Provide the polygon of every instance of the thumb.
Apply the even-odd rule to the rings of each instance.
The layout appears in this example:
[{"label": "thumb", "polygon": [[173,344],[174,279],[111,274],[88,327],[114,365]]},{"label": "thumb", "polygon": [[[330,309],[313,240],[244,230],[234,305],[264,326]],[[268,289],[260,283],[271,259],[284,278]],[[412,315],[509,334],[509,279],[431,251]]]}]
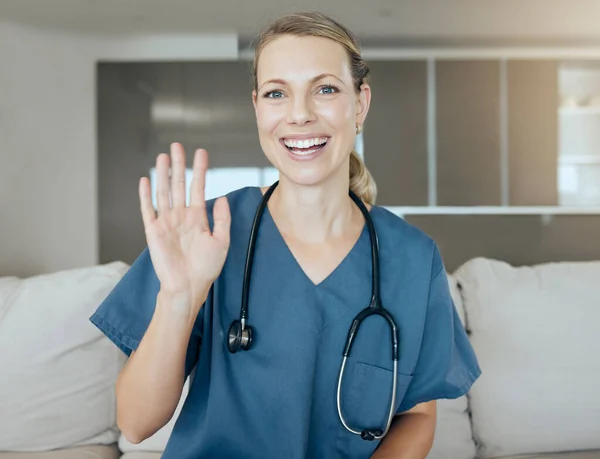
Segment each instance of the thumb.
[{"label": "thumb", "polygon": [[213,208],[213,217],[214,223],[213,236],[223,243],[229,246],[230,240],[230,229],[231,217],[227,197],[221,196],[215,202]]}]

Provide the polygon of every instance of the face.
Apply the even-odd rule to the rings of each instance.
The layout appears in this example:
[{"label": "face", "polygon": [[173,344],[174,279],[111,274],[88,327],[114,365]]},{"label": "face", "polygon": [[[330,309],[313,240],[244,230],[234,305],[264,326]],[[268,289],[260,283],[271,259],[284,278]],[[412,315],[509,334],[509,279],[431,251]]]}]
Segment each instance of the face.
[{"label": "face", "polygon": [[354,146],[356,135],[356,124],[362,127],[370,102],[370,88],[364,83],[360,92],[356,91],[351,74],[348,54],[343,46],[327,38],[284,36],[272,41],[264,47],[259,57],[257,72],[257,90],[253,92],[253,97],[261,146],[270,162],[280,171],[280,180],[289,180],[300,185],[313,185],[332,180],[348,180],[349,170],[349,156]]}]

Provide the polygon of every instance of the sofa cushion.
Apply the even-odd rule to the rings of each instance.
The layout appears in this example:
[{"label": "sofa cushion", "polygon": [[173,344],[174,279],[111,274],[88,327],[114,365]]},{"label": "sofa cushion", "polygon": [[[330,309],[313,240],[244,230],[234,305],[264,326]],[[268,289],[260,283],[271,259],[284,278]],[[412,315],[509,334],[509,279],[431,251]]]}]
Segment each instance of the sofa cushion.
[{"label": "sofa cushion", "polygon": [[540,454],[524,455],[504,457],[501,459],[600,459],[600,450],[594,450],[590,451],[580,451],[568,452],[552,453]]},{"label": "sofa cushion", "polygon": [[[442,399],[437,401],[437,422],[434,443],[427,459],[472,459],[476,452],[476,446],[474,442],[468,410],[468,400],[466,395],[457,399]],[[450,274],[448,277],[450,292],[461,321],[465,324],[465,318],[460,290],[455,276]]]},{"label": "sofa cushion", "polygon": [[119,459],[120,453],[116,444],[110,446],[98,445],[83,446],[74,448],[62,449],[45,452],[0,452],[0,459]]},{"label": "sofa cushion", "polygon": [[474,434],[479,444],[479,456],[488,457],[600,448],[600,393],[598,389],[600,378],[600,359],[596,358],[600,345],[600,262],[552,263],[530,267],[513,267],[503,262],[479,258],[468,262],[455,272],[462,289],[462,297],[471,334],[470,338],[483,370],[482,377],[470,390]]},{"label": "sofa cushion", "polygon": [[64,271],[21,279],[11,277],[0,279],[0,367],[2,371],[0,382],[0,451],[41,451],[78,446],[115,443],[118,437],[114,391],[116,378],[125,361],[124,355],[87,320],[127,270],[127,264],[116,262],[110,264]]},{"label": "sofa cushion", "polygon": [[161,453],[159,452],[150,452],[140,451],[136,451],[134,452],[129,452],[124,454],[121,458],[122,459],[160,459],[161,457]]}]

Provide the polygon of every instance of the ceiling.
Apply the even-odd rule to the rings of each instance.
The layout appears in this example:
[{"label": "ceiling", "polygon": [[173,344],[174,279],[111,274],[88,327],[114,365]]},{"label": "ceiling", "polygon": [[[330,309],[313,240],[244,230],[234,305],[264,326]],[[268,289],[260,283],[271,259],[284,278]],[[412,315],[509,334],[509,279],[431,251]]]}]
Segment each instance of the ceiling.
[{"label": "ceiling", "polygon": [[235,31],[243,40],[254,35],[266,22],[280,14],[301,9],[318,9],[333,16],[350,27],[363,41],[400,42],[405,41],[418,43],[437,42],[533,42],[600,42],[600,1],[596,0],[299,0],[220,0],[216,1],[198,0],[0,0],[0,19],[32,26],[79,33],[107,34],[150,33],[185,33],[223,31]]}]

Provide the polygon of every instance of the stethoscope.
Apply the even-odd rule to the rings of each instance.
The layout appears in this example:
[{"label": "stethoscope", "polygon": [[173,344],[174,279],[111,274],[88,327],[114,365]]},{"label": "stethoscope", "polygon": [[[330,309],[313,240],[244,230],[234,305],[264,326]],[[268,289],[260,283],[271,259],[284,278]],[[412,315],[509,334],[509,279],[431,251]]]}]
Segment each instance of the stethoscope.
[{"label": "stethoscope", "polygon": [[[350,190],[349,195],[359,208],[364,216],[369,232],[371,244],[372,268],[372,295],[370,305],[357,314],[353,321],[349,330],[343,353],[343,357],[338,379],[337,392],[337,406],[339,418],[346,429],[354,434],[359,435],[365,440],[380,440],[387,434],[394,416],[397,382],[397,370],[399,355],[399,331],[392,316],[381,304],[379,288],[379,262],[378,257],[379,251],[377,235],[370,214],[362,201]],[[370,316],[375,314],[383,317],[387,322],[391,331],[393,369],[392,397],[387,422],[384,430],[377,428],[366,428],[361,431],[351,428],[344,419],[341,408],[341,390],[345,366],[357,333],[363,320]],[[278,184],[277,180],[265,193],[256,212],[251,231],[247,253],[243,282],[240,319],[233,321],[229,329],[228,346],[230,352],[235,353],[240,350],[249,350],[252,343],[253,332],[251,327],[247,325],[249,289],[252,265],[259,224],[263,213],[269,199]]]}]

